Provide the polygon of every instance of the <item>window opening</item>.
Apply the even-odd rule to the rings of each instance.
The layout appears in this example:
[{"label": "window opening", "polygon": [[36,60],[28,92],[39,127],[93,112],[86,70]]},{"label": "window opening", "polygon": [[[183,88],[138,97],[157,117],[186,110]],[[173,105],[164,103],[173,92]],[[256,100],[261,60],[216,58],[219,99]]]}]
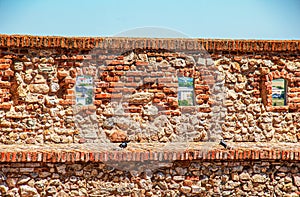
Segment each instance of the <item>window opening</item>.
[{"label": "window opening", "polygon": [[195,105],[194,90],[194,80],[193,78],[185,77],[179,77],[178,80],[178,100],[179,106],[193,106]]},{"label": "window opening", "polygon": [[276,79],[272,80],[272,106],[285,106],[287,103],[286,92],[287,94],[287,84],[286,80],[281,78],[282,79]]},{"label": "window opening", "polygon": [[75,87],[76,97],[76,105],[81,105],[85,106],[93,104],[93,80],[92,76],[85,75],[81,75],[76,77],[76,83]]}]

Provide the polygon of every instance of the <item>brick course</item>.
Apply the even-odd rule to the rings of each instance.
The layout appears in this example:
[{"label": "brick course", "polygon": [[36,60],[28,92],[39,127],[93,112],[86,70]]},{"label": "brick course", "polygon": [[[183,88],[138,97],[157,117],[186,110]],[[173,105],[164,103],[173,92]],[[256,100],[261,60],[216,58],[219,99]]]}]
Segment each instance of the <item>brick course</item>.
[{"label": "brick course", "polygon": [[[84,145],[59,145],[51,146],[43,145],[31,147],[29,146],[20,145],[0,146],[0,161],[12,163],[25,162],[59,163],[64,162],[99,162],[116,161],[120,162],[125,161],[157,161],[155,160],[168,161],[200,160],[215,161],[242,160],[254,160],[252,161],[271,160],[298,161],[300,160],[300,149],[299,145],[287,143],[281,143],[277,144],[271,143],[264,143],[259,149],[256,143],[230,143],[235,146],[231,149],[224,149],[217,145],[217,143],[195,143],[184,149],[177,148],[162,150],[164,151],[157,150],[160,146],[155,147],[151,149],[144,148],[144,150],[139,150],[139,145],[135,144],[129,145],[129,150],[124,149],[124,150],[113,151],[106,147],[105,144],[100,144],[94,147],[96,145],[91,145],[91,149]],[[165,155],[162,157],[157,157],[154,155]]]},{"label": "brick course", "polygon": [[[283,41],[279,40],[236,40],[214,39],[182,39],[178,40],[170,39],[157,39],[135,38],[134,39],[128,38],[110,38],[104,37],[100,38],[74,37],[39,36],[19,35],[1,35],[0,39],[0,47],[8,47],[12,48],[16,47],[43,48],[53,48],[82,49],[90,50],[96,47],[101,50],[112,49],[130,50],[136,48],[146,48],[157,49],[161,48],[171,50],[187,50],[191,51],[195,50],[198,51],[204,48],[210,52],[215,52],[219,51],[223,52],[227,51],[234,52],[286,52],[300,52],[300,45],[298,40],[287,40]],[[84,57],[78,56],[79,60]]]}]

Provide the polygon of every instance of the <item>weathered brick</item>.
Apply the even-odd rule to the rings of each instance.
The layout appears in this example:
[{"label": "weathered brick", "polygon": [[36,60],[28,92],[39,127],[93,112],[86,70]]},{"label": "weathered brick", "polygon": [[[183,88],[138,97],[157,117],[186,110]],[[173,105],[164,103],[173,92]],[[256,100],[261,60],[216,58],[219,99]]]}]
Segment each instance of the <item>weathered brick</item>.
[{"label": "weathered brick", "polygon": [[295,88],[297,87],[293,88],[289,88],[289,91],[292,92],[300,92],[300,88]]},{"label": "weathered brick", "polygon": [[164,72],[151,72],[151,77],[162,77],[166,74]]},{"label": "weathered brick", "polygon": [[169,83],[173,82],[173,78],[171,77],[165,77],[163,78],[158,78],[158,83]]},{"label": "weathered brick", "polygon": [[10,64],[0,64],[0,70],[5,70],[10,68]]},{"label": "weathered brick", "polygon": [[10,88],[11,87],[11,83],[8,81],[0,81],[0,87],[3,88]]},{"label": "weathered brick", "polygon": [[107,65],[123,65],[124,63],[124,61],[120,60],[107,60],[105,61]]},{"label": "weathered brick", "polygon": [[[110,83],[106,82],[95,82],[95,86],[99,88],[103,88],[111,86],[110,85]],[[111,83],[113,83],[112,81]]]},{"label": "weathered brick", "polygon": [[104,93],[100,93],[102,94],[95,94],[95,98],[98,99],[110,99],[112,95],[110,94]]},{"label": "weathered brick", "polygon": [[139,61],[140,60],[136,61],[135,65],[138,66],[148,66],[149,64],[149,62]]},{"label": "weathered brick", "polygon": [[149,78],[144,78],[144,83],[154,83],[158,80],[156,78],[152,78],[148,77]]},{"label": "weathered brick", "polygon": [[114,77],[108,76],[105,78],[105,81],[110,82],[117,82],[121,79],[117,76],[112,76]]},{"label": "weathered brick", "polygon": [[34,168],[20,168],[20,172],[23,173],[34,172]]},{"label": "weathered brick", "polygon": [[10,59],[6,59],[0,58],[0,65],[3,64],[10,64],[8,65],[12,64],[12,60]]},{"label": "weathered brick", "polygon": [[0,109],[9,110],[11,108],[12,104],[10,103],[1,103],[0,105]]},{"label": "weathered brick", "polygon": [[14,71],[10,70],[5,70],[4,72],[4,76],[9,77],[14,76]]},{"label": "weathered brick", "polygon": [[62,78],[68,76],[69,74],[69,72],[65,70],[58,70],[57,72],[57,76]]},{"label": "weathered brick", "polygon": [[147,76],[147,73],[146,73],[142,71],[128,71],[127,73],[126,71],[126,76]]}]

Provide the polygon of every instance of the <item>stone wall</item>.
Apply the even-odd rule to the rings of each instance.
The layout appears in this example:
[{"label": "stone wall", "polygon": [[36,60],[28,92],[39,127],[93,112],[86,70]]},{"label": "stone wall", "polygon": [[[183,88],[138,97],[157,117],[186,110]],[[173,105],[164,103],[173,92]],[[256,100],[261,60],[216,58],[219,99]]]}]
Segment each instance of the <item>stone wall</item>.
[{"label": "stone wall", "polygon": [[[109,151],[96,146],[78,145],[57,145],[53,146],[37,145],[26,146],[22,145],[0,146],[0,196],[19,196],[23,197],[40,196],[231,196],[299,196],[300,192],[300,148],[299,144],[286,143],[260,144],[254,143],[234,143],[235,147],[231,150],[223,149],[216,145],[204,148],[202,144],[196,144],[185,151],[175,148],[168,151],[162,151],[153,147],[149,150],[133,149],[127,149],[116,151]],[[139,165],[143,167],[142,171],[134,167]]]},{"label": "stone wall", "polygon": [[[227,112],[223,129],[223,138],[235,141],[270,141],[277,142],[281,141],[290,142],[299,142],[299,112],[298,93],[300,81],[299,74],[299,70],[300,66],[299,59],[291,58],[284,58],[272,54],[268,55],[252,57],[224,57],[217,60],[215,62],[221,72],[225,74],[225,79],[228,98],[225,102],[227,108]],[[282,78],[287,80],[287,106],[272,106],[272,80]]]},{"label": "stone wall", "polygon": [[[0,196],[212,196],[300,196],[300,176],[299,171],[300,149],[299,145],[300,109],[300,65],[299,61],[300,41],[219,40],[199,39],[86,38],[45,37],[37,36],[0,35]],[[87,106],[76,105],[76,77],[83,75],[91,76],[93,80],[92,104]],[[194,82],[195,106],[178,106],[178,77],[191,77]],[[272,79],[282,78],[287,81],[287,106],[272,106]],[[119,148],[119,142],[129,141],[127,148]],[[226,148],[218,144],[221,137],[227,142]]]},{"label": "stone wall", "polygon": [[[295,41],[258,41],[196,40],[140,39],[106,38],[77,38],[10,36],[3,35],[0,39],[1,57],[1,68],[0,140],[1,144],[25,143],[30,144],[57,143],[116,142],[127,140],[134,142],[174,142],[211,141],[222,138],[231,141],[242,142],[256,141],[271,142],[298,142],[300,138],[298,130],[300,126],[299,107],[300,82],[299,43]],[[94,81],[93,96],[93,104],[89,106],[77,106],[75,100],[76,76],[91,75]],[[178,79],[182,76],[194,78],[195,106],[189,107],[180,107],[178,103]],[[282,77],[288,81],[287,98],[287,106],[272,106],[272,91],[271,80]]]},{"label": "stone wall", "polygon": [[60,163],[0,163],[0,195],[13,197],[22,196],[96,196],[206,196],[299,196],[300,180],[299,170],[300,166],[299,162],[251,161],[220,161],[212,162],[195,160],[191,162],[175,162],[172,167],[164,168],[153,171],[146,169],[144,173],[138,174],[132,173],[115,169],[102,163],[74,163],[70,164]]}]

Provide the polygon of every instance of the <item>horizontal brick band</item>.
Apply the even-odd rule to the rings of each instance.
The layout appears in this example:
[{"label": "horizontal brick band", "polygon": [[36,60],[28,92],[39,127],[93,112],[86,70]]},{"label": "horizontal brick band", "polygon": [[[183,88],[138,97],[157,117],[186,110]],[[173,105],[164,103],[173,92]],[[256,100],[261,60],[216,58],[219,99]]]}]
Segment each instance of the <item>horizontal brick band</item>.
[{"label": "horizontal brick band", "polygon": [[0,148],[0,162],[43,162],[47,163],[68,162],[93,162],[126,161],[173,161],[177,160],[181,161],[194,160],[270,160],[296,161],[300,161],[300,146],[295,144],[277,143],[275,147],[274,144],[266,143],[261,147],[255,146],[255,143],[244,143],[250,147],[240,146],[236,143],[233,144],[235,148],[229,149],[225,149],[218,145],[207,147],[207,143],[194,143],[186,149],[173,148],[175,150],[165,149],[161,147],[152,147],[152,149],[138,149],[133,146],[143,146],[143,145],[134,144],[126,149],[109,150],[110,148],[105,149],[105,146],[99,146],[96,144],[89,144],[90,148],[85,145],[58,145],[48,146],[44,145],[36,146],[26,146],[22,147],[17,145],[2,145]]},{"label": "horizontal brick band", "polygon": [[47,36],[12,35],[0,35],[0,47],[9,47],[11,48],[16,47],[39,48],[61,48],[74,49],[89,50],[95,48],[106,50],[128,50],[138,48],[160,49],[175,50],[182,50],[195,51],[204,49],[211,52],[214,51],[222,51],[243,52],[247,53],[256,52],[295,52],[299,53],[300,49],[300,40],[242,40],[220,39],[201,39],[197,38],[189,39],[155,38],[130,38],[108,37],[69,37]]}]

